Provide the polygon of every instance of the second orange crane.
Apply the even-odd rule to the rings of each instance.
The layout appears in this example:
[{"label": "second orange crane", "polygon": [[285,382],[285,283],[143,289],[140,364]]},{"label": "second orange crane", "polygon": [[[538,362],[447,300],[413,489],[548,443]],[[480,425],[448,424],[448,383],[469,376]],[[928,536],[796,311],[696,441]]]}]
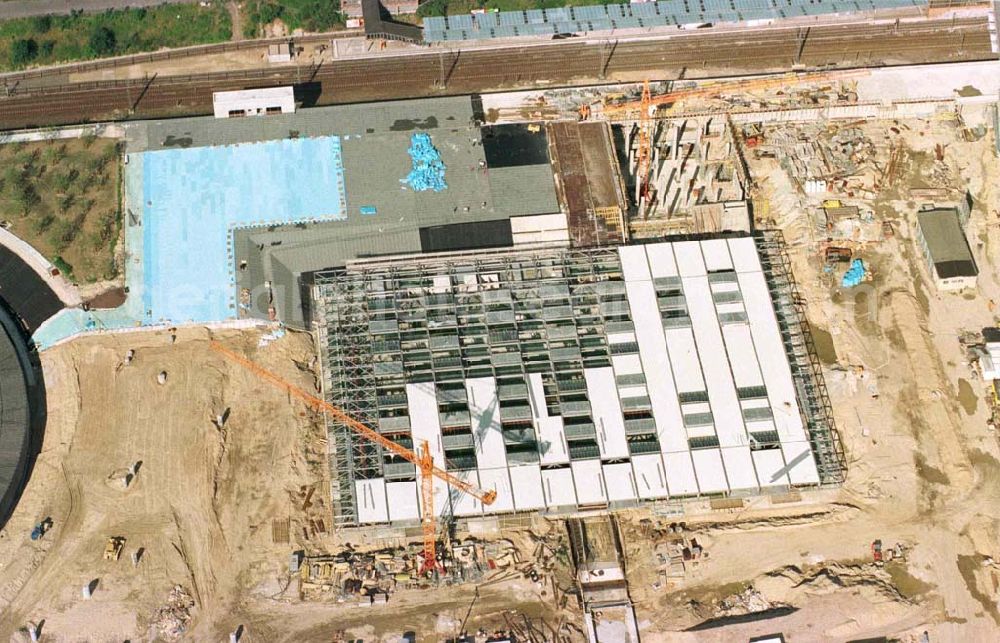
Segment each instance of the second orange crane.
[{"label": "second orange crane", "polygon": [[326,413],[362,437],[379,445],[415,465],[421,473],[421,489],[423,505],[421,522],[423,535],[424,557],[421,573],[426,573],[436,567],[436,522],[434,508],[432,479],[436,477],[457,489],[476,498],[485,505],[491,505],[496,499],[496,491],[481,489],[436,466],[426,440],[419,454],[387,438],[334,405],[297,387],[279,376],[217,342],[212,341],[209,348],[303,401],[312,408]]}]

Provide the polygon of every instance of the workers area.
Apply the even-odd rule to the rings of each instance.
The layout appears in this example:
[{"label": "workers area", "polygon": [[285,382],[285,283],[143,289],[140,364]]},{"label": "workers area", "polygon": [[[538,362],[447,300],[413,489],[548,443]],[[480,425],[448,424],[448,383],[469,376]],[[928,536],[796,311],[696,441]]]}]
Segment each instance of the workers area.
[{"label": "workers area", "polygon": [[[122,304],[107,308],[67,306],[33,331],[48,399],[44,441],[20,501],[0,533],[0,636],[15,640],[121,640],[557,642],[815,640],[991,640],[1000,623],[997,513],[1000,285],[995,275],[1000,213],[997,62],[820,71],[701,81],[644,78],[608,85],[294,109],[220,96],[221,116],[135,121],[99,131],[122,142]],[[436,21],[439,40],[466,39],[485,19]],[[664,3],[648,3],[631,14],[662,12]]]}]

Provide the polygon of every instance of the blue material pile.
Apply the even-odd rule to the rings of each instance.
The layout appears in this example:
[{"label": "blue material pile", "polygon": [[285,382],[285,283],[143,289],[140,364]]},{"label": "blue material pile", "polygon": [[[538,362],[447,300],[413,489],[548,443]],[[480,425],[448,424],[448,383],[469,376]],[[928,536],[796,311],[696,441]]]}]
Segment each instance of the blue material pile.
[{"label": "blue material pile", "polygon": [[851,266],[842,278],[842,287],[849,288],[859,285],[863,280],[865,276],[865,268],[862,259],[854,259],[851,264]]},{"label": "blue material pile", "polygon": [[430,190],[440,192],[448,188],[444,178],[446,167],[442,161],[439,153],[432,143],[429,135],[425,133],[417,133],[412,135],[411,142],[408,152],[412,160],[412,170],[402,181],[418,192]]}]

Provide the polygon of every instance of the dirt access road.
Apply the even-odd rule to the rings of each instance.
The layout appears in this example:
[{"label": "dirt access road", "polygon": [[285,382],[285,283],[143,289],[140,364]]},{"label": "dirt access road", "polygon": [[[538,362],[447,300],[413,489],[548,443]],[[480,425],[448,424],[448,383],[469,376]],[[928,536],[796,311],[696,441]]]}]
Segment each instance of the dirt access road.
[{"label": "dirt access road", "polygon": [[[327,462],[325,432],[321,419],[299,402],[207,349],[212,336],[307,390],[315,390],[310,336],[291,333],[261,349],[258,331],[213,334],[204,329],[180,329],[175,343],[165,331],[81,338],[42,353],[50,407],[44,445],[20,505],[0,536],[0,640],[28,641],[25,625],[42,622],[43,641],[188,640],[221,641],[242,625],[244,641],[328,641],[336,630],[369,640],[397,640],[405,629],[453,637],[468,613],[469,628],[502,626],[502,610],[510,609],[535,617],[547,609],[539,587],[519,579],[485,588],[471,613],[472,587],[395,594],[387,608],[364,610],[340,604],[301,602],[286,570],[290,552],[333,553],[340,544],[333,536],[303,538],[300,488],[314,485],[313,510],[326,517]],[[183,609],[163,614],[172,590],[179,585],[190,598],[189,621],[182,619]],[[114,562],[101,559],[107,537],[127,538],[121,560]],[[291,543],[274,543],[272,520],[291,520]],[[32,527],[47,516],[54,527],[38,542],[28,538]],[[127,490],[120,479],[137,460],[142,463]],[[90,601],[82,598],[82,587],[96,579],[97,587]],[[229,407],[230,414],[221,431],[212,420]],[[121,361],[129,348],[136,350],[135,360],[125,367]],[[140,547],[143,553],[136,569],[129,558]],[[157,384],[157,374],[167,371],[166,384]]]},{"label": "dirt access road", "polygon": [[[644,641],[734,641],[780,631],[791,641],[840,641],[885,635],[916,643],[926,631],[932,641],[996,641],[1000,626],[998,583],[1000,568],[990,562],[1000,554],[1000,451],[996,433],[988,428],[989,410],[987,384],[973,379],[958,338],[961,331],[977,331],[998,322],[992,301],[1000,301],[1000,284],[997,279],[1000,226],[995,178],[1000,170],[988,137],[974,143],[962,142],[954,123],[909,121],[902,184],[935,187],[934,176],[948,177],[947,184],[967,186],[978,201],[966,232],[981,271],[977,293],[945,294],[935,291],[915,239],[916,201],[905,192],[882,191],[871,208],[891,222],[897,234],[864,250],[863,256],[876,275],[872,284],[853,290],[839,288],[839,277],[823,274],[807,213],[815,207],[778,196],[772,208],[789,243],[794,268],[811,320],[825,340],[826,377],[837,421],[845,442],[849,468],[846,484],[826,502],[766,511],[687,517],[689,529],[711,555],[670,591],[655,589],[643,566],[649,557],[634,551],[632,586]],[[707,619],[743,613],[748,589],[756,606],[791,606],[799,611],[784,617],[696,632],[682,631]],[[875,567],[869,549],[876,538],[889,548],[899,541],[907,548],[905,561]],[[943,161],[933,160],[936,143],[948,149]],[[766,166],[751,169],[766,175]]]},{"label": "dirt access road", "polygon": [[[236,600],[253,574],[286,563],[288,547],[271,544],[270,519],[288,516],[288,494],[300,483],[322,482],[322,457],[305,451],[321,432],[311,415],[289,413],[285,396],[232,367],[207,350],[207,331],[184,331],[174,345],[164,332],[82,339],[42,354],[50,407],[44,444],[22,502],[0,538],[0,638],[5,640],[29,621],[45,620],[43,632],[57,640],[110,640],[144,636],[157,610],[175,584],[183,585],[210,620],[195,620],[193,632],[210,639],[221,639],[226,629],[235,629],[241,616]],[[291,359],[308,360],[309,342],[294,336],[258,355],[298,384],[312,387],[311,376],[295,369]],[[122,560],[111,563],[100,558],[107,536],[127,538]],[[35,543],[26,537],[34,523],[48,515],[53,519],[53,530]],[[141,460],[136,477],[126,490],[119,480],[129,466]],[[81,587],[95,578],[99,582],[92,601],[81,601]],[[221,431],[210,420],[230,406],[232,413]],[[120,365],[128,348],[137,350],[132,365]],[[129,557],[139,547],[144,551],[135,570]],[[252,347],[252,339],[233,338],[235,347]],[[156,384],[159,372],[167,371],[167,383]]]}]

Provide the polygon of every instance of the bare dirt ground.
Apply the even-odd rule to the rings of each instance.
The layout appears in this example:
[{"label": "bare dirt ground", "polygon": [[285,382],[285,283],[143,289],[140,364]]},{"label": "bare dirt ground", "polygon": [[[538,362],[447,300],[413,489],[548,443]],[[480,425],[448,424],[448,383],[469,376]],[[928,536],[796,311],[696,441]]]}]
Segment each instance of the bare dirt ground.
[{"label": "bare dirt ground", "polygon": [[[798,519],[794,503],[777,512],[688,517],[688,529],[711,555],[669,590],[655,588],[648,549],[638,548],[632,555],[631,586],[644,641],[733,641],[780,631],[794,641],[837,641],[887,635],[914,642],[926,631],[932,641],[993,641],[1000,630],[997,589],[1000,572],[992,560],[1000,551],[1000,455],[995,434],[988,429],[989,408],[986,384],[972,379],[958,333],[997,324],[991,301],[1000,300],[996,260],[1000,239],[996,214],[998,199],[995,182],[1000,166],[990,150],[990,137],[975,143],[958,142],[955,126],[919,120],[906,138],[911,152],[901,181],[922,187],[933,186],[932,175],[968,186],[978,202],[967,232],[980,269],[978,293],[937,294],[913,237],[918,203],[905,193],[881,193],[875,209],[893,221],[897,235],[865,249],[861,255],[875,270],[874,283],[858,290],[845,290],[822,272],[814,240],[801,215],[808,207],[780,190],[772,209],[785,233],[810,320],[835,352],[826,374],[837,422],[844,438],[849,468],[846,483],[829,502],[800,507]],[[707,619],[744,613],[785,606],[798,610],[787,616],[695,632],[682,631]],[[875,567],[869,549],[876,538],[888,548],[898,542],[907,548],[906,559]],[[934,162],[931,151],[938,141],[950,147],[943,161]]]},{"label": "bare dirt ground", "polygon": [[[387,607],[367,609],[301,601],[287,571],[289,553],[300,548],[311,554],[337,551],[335,537],[303,539],[298,494],[304,484],[318,487],[312,501],[324,512],[327,487],[325,429],[311,409],[208,350],[209,330],[181,329],[174,344],[166,331],[83,338],[42,353],[50,415],[43,447],[20,505],[0,535],[0,640],[28,640],[25,625],[42,623],[43,641],[174,640],[166,633],[184,626],[178,640],[222,640],[242,625],[244,641],[327,641],[336,630],[374,641],[377,634],[395,641],[407,629],[453,636],[468,613],[470,628],[503,626],[501,610],[510,609],[534,616],[549,609],[542,589],[520,578],[486,588],[472,610],[473,587],[460,587],[435,593],[429,610],[427,592],[396,593]],[[314,390],[311,338],[291,333],[263,348],[257,348],[258,332],[228,332],[216,337],[306,390]],[[177,585],[193,600],[188,621],[160,614]],[[272,523],[276,519],[291,519],[291,543],[272,542]],[[126,538],[120,561],[101,559],[107,537]],[[34,524],[51,516],[53,528],[37,542],[28,537]],[[136,461],[142,462],[128,489],[119,480]],[[98,584],[91,600],[84,600],[81,589],[96,578]],[[221,431],[211,420],[228,408],[232,410]],[[132,364],[121,365],[129,348],[137,352]],[[141,547],[143,553],[135,569],[130,555]],[[157,374],[167,371],[166,384],[157,384]]]},{"label": "bare dirt ground", "polygon": [[[977,200],[967,232],[981,272],[977,293],[938,294],[913,239],[918,200],[901,187],[881,192],[869,206],[892,224],[896,235],[860,249],[875,278],[861,289],[840,289],[839,275],[822,272],[815,232],[802,214],[818,206],[790,190],[776,163],[753,163],[768,179],[775,222],[784,231],[811,322],[818,332],[836,419],[845,443],[849,472],[844,487],[803,493],[803,501],[780,503],[762,497],[740,512],[711,511],[706,501],[682,518],[656,518],[646,511],[621,516],[631,592],[644,641],[734,641],[781,630],[789,641],[841,641],[882,635],[916,643],[926,630],[931,641],[994,641],[1000,628],[1000,570],[991,562],[1000,552],[1000,447],[987,422],[990,411],[986,385],[972,378],[958,334],[997,324],[994,301],[999,301],[1000,198],[996,183],[1000,165],[990,151],[991,137],[963,143],[959,127],[936,121],[912,121],[906,134],[900,186],[967,185]],[[182,330],[173,344],[166,332],[85,337],[43,353],[50,415],[42,451],[18,510],[0,535],[0,640],[26,640],[25,624],[43,622],[43,638],[56,641],[167,640],[166,627],[184,625],[183,640],[221,640],[242,624],[245,641],[322,641],[338,631],[367,640],[397,640],[402,631],[417,631],[421,640],[444,640],[456,634],[468,614],[467,629],[502,627],[504,610],[555,620],[581,617],[570,609],[559,614],[541,588],[521,579],[483,589],[477,600],[472,586],[394,594],[386,608],[359,609],[330,602],[301,602],[286,571],[289,552],[330,553],[339,545],[334,535],[303,541],[298,495],[304,484],[327,489],[325,430],[310,410],[208,350],[209,330]],[[306,389],[314,386],[312,342],[306,335],[292,334],[259,349],[257,332],[217,334],[217,338]],[[681,519],[708,553],[680,579],[658,585],[651,538],[638,536],[643,520],[662,526]],[[768,608],[787,608],[784,616],[692,632],[684,631],[704,621]],[[874,539],[905,545],[906,558],[875,567],[869,550]],[[104,542],[109,535],[127,538],[121,561],[102,561]],[[292,543],[273,543],[271,521],[291,519]],[[34,523],[51,516],[54,528],[37,542],[27,537]],[[193,604],[162,612],[178,586]],[[127,490],[117,480],[138,460],[143,463]],[[228,407],[232,413],[220,431],[210,420]],[[84,584],[99,581],[90,601],[80,595]],[[138,351],[134,363],[118,368],[127,349]],[[129,557],[140,547],[144,553],[134,570]],[[947,149],[941,162],[933,159],[937,143]],[[160,371],[168,372],[166,384],[155,383]]]}]

